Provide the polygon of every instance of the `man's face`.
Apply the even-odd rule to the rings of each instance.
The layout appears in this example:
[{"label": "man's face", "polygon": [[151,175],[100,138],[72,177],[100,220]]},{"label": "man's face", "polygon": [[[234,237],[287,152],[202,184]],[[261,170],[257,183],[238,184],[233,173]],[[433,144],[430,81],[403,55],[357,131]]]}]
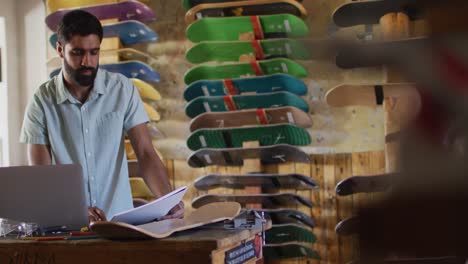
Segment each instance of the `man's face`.
[{"label": "man's face", "polygon": [[57,49],[61,58],[64,60],[64,69],[65,73],[68,77],[67,79],[71,81],[76,85],[84,87],[88,87],[92,85],[96,76],[99,64],[100,41],[98,36],[92,33],[91,35],[83,36],[76,35],[72,37],[68,43],[66,43],[64,47],[61,43],[58,44]]}]

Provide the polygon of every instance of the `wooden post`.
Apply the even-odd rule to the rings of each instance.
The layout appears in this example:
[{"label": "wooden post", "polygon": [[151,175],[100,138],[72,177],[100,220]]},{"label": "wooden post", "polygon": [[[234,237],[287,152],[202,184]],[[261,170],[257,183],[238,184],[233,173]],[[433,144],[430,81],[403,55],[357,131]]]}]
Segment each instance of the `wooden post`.
[{"label": "wooden post", "polygon": [[[402,125],[401,120],[402,115],[408,112],[410,104],[409,98],[398,97],[386,97],[383,102],[384,114],[384,125],[385,135],[400,131]],[[380,23],[383,40],[394,40],[406,38],[410,37],[410,19],[405,13],[390,13],[380,18]],[[398,171],[399,167],[398,161],[399,157],[399,141],[394,141],[385,143],[385,149],[386,173]],[[399,72],[398,72],[391,68],[385,67],[384,68],[386,83],[392,83],[405,82]]]},{"label": "wooden post", "polygon": [[[244,164],[241,169],[241,175],[244,175],[250,173],[257,173],[262,172],[262,166],[259,158],[256,158],[252,159],[246,159],[244,160]],[[246,187],[245,189],[245,193],[248,194],[258,194],[262,193],[262,190],[260,186],[253,186],[251,187]],[[243,148],[250,148],[259,147],[260,145],[258,141],[251,141],[247,142],[243,142]],[[247,208],[261,208],[261,204],[249,204],[248,203]]]}]

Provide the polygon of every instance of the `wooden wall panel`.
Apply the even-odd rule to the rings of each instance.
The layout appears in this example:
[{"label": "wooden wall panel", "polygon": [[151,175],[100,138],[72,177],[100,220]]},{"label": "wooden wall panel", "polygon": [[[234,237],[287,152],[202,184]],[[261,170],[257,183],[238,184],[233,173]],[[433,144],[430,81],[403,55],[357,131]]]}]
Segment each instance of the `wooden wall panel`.
[{"label": "wooden wall panel", "polygon": [[[263,167],[264,172],[275,173],[300,173],[314,178],[320,184],[320,190],[302,191],[282,189],[281,192],[290,191],[304,196],[312,200],[315,206],[311,209],[304,206],[293,206],[292,208],[300,210],[312,216],[318,226],[313,229],[318,241],[312,246],[323,258],[319,261],[303,258],[270,263],[283,264],[346,263],[359,257],[359,248],[357,236],[345,237],[337,236],[335,229],[336,224],[340,221],[356,214],[359,206],[365,206],[373,201],[381,198],[383,194],[360,194],[342,197],[336,196],[335,187],[338,182],[354,175],[369,175],[383,173],[385,168],[385,161],[383,151],[368,152],[318,155],[312,155],[310,164],[291,163],[279,165],[271,165]],[[165,162],[171,182],[177,187],[188,185],[189,189],[184,198],[187,215],[192,211],[191,202],[194,197],[208,193],[242,194],[245,190],[235,190],[223,188],[219,188],[208,191],[198,191],[193,186],[193,182],[196,178],[210,173],[231,174],[240,174],[240,167],[234,167],[212,166],[200,169],[189,168],[185,160],[166,160]]]}]

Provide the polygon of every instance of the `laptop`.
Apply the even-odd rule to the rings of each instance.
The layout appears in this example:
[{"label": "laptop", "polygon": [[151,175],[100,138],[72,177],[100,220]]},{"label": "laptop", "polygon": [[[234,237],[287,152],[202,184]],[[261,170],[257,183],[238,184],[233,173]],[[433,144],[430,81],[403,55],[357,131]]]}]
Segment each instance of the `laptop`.
[{"label": "laptop", "polygon": [[80,228],[88,225],[88,216],[84,182],[82,173],[82,169],[80,165],[47,165],[43,166],[34,166],[0,167],[0,218],[5,218],[18,221],[37,223],[42,228],[47,228],[59,226],[65,226],[70,230],[79,230]]}]

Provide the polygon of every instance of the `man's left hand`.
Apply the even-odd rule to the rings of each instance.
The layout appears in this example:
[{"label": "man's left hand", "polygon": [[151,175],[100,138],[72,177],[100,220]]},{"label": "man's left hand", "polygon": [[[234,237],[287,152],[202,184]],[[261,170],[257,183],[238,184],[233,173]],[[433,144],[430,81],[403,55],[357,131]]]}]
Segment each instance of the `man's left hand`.
[{"label": "man's left hand", "polygon": [[166,216],[161,217],[156,220],[160,221],[170,219],[179,219],[184,217],[184,204],[181,200],[179,203],[179,204],[172,208]]}]

